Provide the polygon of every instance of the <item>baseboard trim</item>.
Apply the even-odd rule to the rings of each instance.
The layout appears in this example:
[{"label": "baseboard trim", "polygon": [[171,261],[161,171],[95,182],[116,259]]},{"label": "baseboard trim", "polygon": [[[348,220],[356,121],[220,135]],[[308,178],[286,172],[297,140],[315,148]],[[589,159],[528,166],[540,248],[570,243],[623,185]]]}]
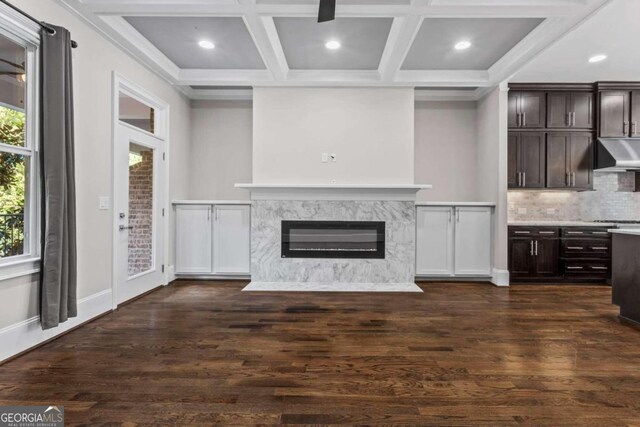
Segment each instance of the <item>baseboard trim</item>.
[{"label": "baseboard trim", "polygon": [[167,267],[167,271],[166,275],[167,283],[165,284],[168,284],[176,280],[175,270],[175,266],[174,265],[170,265]]},{"label": "baseboard trim", "polygon": [[502,287],[509,286],[510,282],[509,271],[500,269],[492,268],[492,274],[491,283],[497,286]]},{"label": "baseboard trim", "polygon": [[45,330],[41,330],[39,315],[6,327],[0,330],[0,364],[7,360],[27,351],[98,317],[108,312],[112,311],[112,290],[108,289],[89,296],[78,301],[78,316],[70,319],[55,328]]},{"label": "baseboard trim", "polygon": [[242,274],[236,275],[228,275],[216,274],[218,275],[210,274],[177,274],[175,277],[176,280],[207,280],[214,281],[219,280],[223,281],[234,280],[251,280],[251,276]]}]

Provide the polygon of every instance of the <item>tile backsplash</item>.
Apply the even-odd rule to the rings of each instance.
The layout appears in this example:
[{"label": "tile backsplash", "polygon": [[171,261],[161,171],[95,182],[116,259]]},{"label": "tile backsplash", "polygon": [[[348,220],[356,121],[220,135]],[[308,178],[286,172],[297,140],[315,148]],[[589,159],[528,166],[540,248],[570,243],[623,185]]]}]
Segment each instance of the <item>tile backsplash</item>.
[{"label": "tile backsplash", "polygon": [[634,172],[620,173],[612,173],[594,172],[594,191],[585,191],[581,192],[569,191],[529,190],[509,190],[508,195],[508,221],[545,220],[572,221],[605,219],[628,220],[640,220],[640,192],[635,192],[635,176]]}]

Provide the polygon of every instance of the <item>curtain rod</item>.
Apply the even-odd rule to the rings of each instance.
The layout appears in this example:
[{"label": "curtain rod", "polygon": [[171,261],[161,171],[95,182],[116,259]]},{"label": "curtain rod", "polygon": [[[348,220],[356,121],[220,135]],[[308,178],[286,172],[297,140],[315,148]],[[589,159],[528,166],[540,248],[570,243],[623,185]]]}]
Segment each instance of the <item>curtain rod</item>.
[{"label": "curtain rod", "polygon": [[[38,20],[32,16],[20,9],[16,6],[10,3],[6,0],[0,0],[4,4],[37,24],[51,34],[55,34],[55,29],[49,26],[43,22]],[[78,47],[78,43],[71,39],[71,44],[72,48]]]}]

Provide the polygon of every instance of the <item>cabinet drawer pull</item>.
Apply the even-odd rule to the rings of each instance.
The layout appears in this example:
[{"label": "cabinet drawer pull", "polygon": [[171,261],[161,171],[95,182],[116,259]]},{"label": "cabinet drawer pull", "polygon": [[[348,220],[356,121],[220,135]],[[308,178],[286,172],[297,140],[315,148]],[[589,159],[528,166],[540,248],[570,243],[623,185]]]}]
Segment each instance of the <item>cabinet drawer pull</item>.
[{"label": "cabinet drawer pull", "polygon": [[610,233],[606,232],[599,231],[595,231],[591,233],[594,234],[603,235],[607,235]]},{"label": "cabinet drawer pull", "polygon": [[585,248],[581,247],[573,246],[568,246],[567,249],[574,250],[582,250]]},{"label": "cabinet drawer pull", "polygon": [[595,250],[607,250],[610,248],[606,247],[593,247],[590,249]]},{"label": "cabinet drawer pull", "polygon": [[591,269],[596,270],[608,270],[608,268],[607,267],[599,266],[591,266]]},{"label": "cabinet drawer pull", "polygon": [[583,234],[583,232],[581,231],[567,231],[567,234]]},{"label": "cabinet drawer pull", "polygon": [[518,234],[530,234],[530,231],[516,231],[513,233]]},{"label": "cabinet drawer pull", "polygon": [[539,234],[555,234],[555,232],[553,231],[540,231]]},{"label": "cabinet drawer pull", "polygon": [[567,266],[566,268],[569,270],[581,270],[584,268],[581,266]]}]

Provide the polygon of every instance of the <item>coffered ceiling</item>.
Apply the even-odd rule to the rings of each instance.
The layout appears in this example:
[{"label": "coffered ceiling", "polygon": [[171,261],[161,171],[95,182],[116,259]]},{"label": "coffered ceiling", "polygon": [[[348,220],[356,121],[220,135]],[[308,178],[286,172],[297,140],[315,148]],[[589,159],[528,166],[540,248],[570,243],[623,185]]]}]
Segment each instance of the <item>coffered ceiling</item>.
[{"label": "coffered ceiling", "polygon": [[[316,23],[318,0],[57,0],[83,16],[132,55],[194,99],[247,97],[251,86],[405,86],[422,88],[419,92],[424,98],[445,96],[448,92],[456,92],[459,98],[477,99],[489,88],[506,80],[537,55],[611,0],[337,0],[336,21]],[[199,46],[200,41],[209,41],[214,47],[206,50]],[[329,49],[324,45],[330,41],[338,42],[339,48]],[[468,41],[467,49],[455,49],[455,44]]]}]

